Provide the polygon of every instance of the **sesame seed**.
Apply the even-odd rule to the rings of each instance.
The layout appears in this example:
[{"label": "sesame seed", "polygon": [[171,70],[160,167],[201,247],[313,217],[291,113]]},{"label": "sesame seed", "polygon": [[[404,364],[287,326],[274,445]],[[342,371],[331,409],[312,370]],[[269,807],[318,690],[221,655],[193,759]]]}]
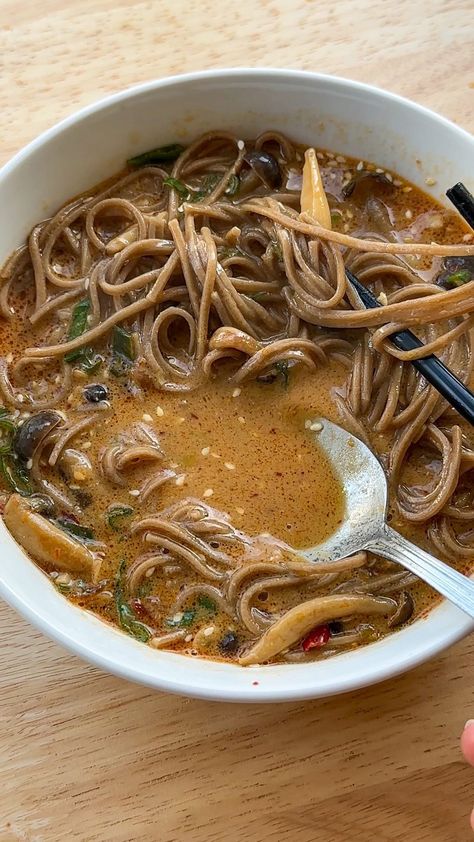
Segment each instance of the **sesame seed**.
[{"label": "sesame seed", "polygon": [[183,614],[182,612],[178,612],[172,617],[173,622],[178,623],[182,620],[183,616]]},{"label": "sesame seed", "polygon": [[17,400],[21,403],[23,403],[25,399],[24,395],[20,393],[18,394],[17,395]]},{"label": "sesame seed", "polygon": [[153,420],[152,416],[148,413],[144,413],[142,416],[143,421],[147,422],[148,423],[152,423],[153,421]]},{"label": "sesame seed", "polygon": [[363,160],[359,161],[356,167],[356,170],[360,172],[363,169],[364,165]]},{"label": "sesame seed", "polygon": [[215,630],[215,626],[209,626],[203,630],[203,634],[205,637],[209,637],[212,636]]},{"label": "sesame seed", "polygon": [[156,415],[159,417],[163,417],[164,415],[164,411],[161,406],[157,406],[156,409]]},{"label": "sesame seed", "polygon": [[176,422],[177,424],[181,424],[185,422],[185,417],[178,417]]},{"label": "sesame seed", "polygon": [[410,186],[406,186],[402,188],[402,192],[404,193],[408,193],[412,191],[412,187]]},{"label": "sesame seed", "polygon": [[201,455],[206,457],[207,456],[210,454],[210,448],[208,445],[207,447],[203,447],[201,451]]},{"label": "sesame seed", "polygon": [[323,428],[323,424],[320,422],[314,422],[310,425],[309,429],[314,432],[320,432]]},{"label": "sesame seed", "polygon": [[311,425],[312,421],[308,419],[306,420],[305,421],[305,425],[304,423],[305,429],[309,429]]},{"label": "sesame seed", "polygon": [[318,159],[323,160],[326,158],[325,153],[318,151],[316,154]]},{"label": "sesame seed", "polygon": [[185,636],[184,640],[188,643],[192,641],[193,637],[193,635],[191,634],[189,634]]},{"label": "sesame seed", "polygon": [[236,511],[239,515],[243,515],[245,511],[243,507],[236,507]]},{"label": "sesame seed", "polygon": [[431,186],[435,185],[437,180],[430,176],[431,177],[427,177],[425,180],[426,185]]},{"label": "sesame seed", "polygon": [[234,471],[236,467],[235,464],[229,462],[225,462],[224,464],[225,468],[232,471],[233,469]]},{"label": "sesame seed", "polygon": [[181,487],[183,486],[185,482],[186,476],[184,473],[176,478],[175,483],[176,486]]},{"label": "sesame seed", "polygon": [[241,393],[241,389],[239,388],[235,388],[232,393],[232,397],[235,398],[239,397]]},{"label": "sesame seed", "polygon": [[379,168],[376,168],[375,172],[378,174],[382,174],[384,172],[382,168],[378,167]]},{"label": "sesame seed", "polygon": [[31,458],[27,460],[26,466],[29,471],[31,469],[33,465],[33,461]]},{"label": "sesame seed", "polygon": [[11,352],[7,354],[6,358],[6,362],[9,364],[11,364],[12,363],[14,358],[12,353]]},{"label": "sesame seed", "polygon": [[133,489],[129,491],[129,495],[133,497],[137,497],[141,494],[140,493],[139,489]]},{"label": "sesame seed", "polygon": [[246,422],[245,418],[242,416],[240,416],[239,415],[238,420],[240,424],[245,424]]},{"label": "sesame seed", "polygon": [[84,285],[84,289],[87,290],[89,289],[90,282],[89,278],[86,278]]},{"label": "sesame seed", "polygon": [[209,488],[204,491],[203,496],[204,498],[208,498],[212,496],[213,496],[214,492],[213,489]]},{"label": "sesame seed", "polygon": [[149,578],[155,573],[156,567],[154,566],[145,572],[145,577]]},{"label": "sesame seed", "polygon": [[385,172],[385,177],[391,182],[393,182],[393,177],[390,172]]},{"label": "sesame seed", "polygon": [[413,215],[412,211],[408,209],[408,210],[405,211],[405,217],[408,219],[412,219]]},{"label": "sesame seed", "polygon": [[330,159],[328,163],[328,166],[332,167],[336,167],[337,165],[337,161],[334,159]]},{"label": "sesame seed", "polygon": [[386,306],[388,303],[387,295],[382,291],[377,298],[377,299],[381,305]]},{"label": "sesame seed", "polygon": [[402,185],[402,181],[399,179],[394,179],[393,182],[394,186],[399,187]]},{"label": "sesame seed", "polygon": [[239,139],[237,142],[237,146],[239,150],[243,150],[245,148],[245,144],[243,140]]},{"label": "sesame seed", "polygon": [[346,162],[346,158],[344,156],[340,155],[339,155],[337,156],[336,157],[336,161],[340,163],[344,163]]},{"label": "sesame seed", "polygon": [[466,233],[462,238],[464,242],[470,242],[473,238],[474,235],[470,233]]},{"label": "sesame seed", "polygon": [[85,441],[82,445],[82,449],[87,450],[91,448],[92,444],[90,441]]},{"label": "sesame seed", "polygon": [[211,456],[216,459],[221,459],[222,457],[218,454],[212,451]]}]

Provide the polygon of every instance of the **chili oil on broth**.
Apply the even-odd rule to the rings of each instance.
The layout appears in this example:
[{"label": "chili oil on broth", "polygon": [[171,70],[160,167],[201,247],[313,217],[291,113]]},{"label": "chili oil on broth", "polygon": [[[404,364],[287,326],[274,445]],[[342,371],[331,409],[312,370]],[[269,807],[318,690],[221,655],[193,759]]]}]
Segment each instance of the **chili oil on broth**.
[{"label": "chili oil on broth", "polygon": [[[88,458],[94,473],[85,481],[69,482],[69,488],[83,504],[80,523],[91,527],[103,558],[99,584],[78,583],[74,577],[45,565],[58,587],[76,603],[143,639],[141,628],[152,630],[148,637],[163,640],[158,644],[203,657],[234,658],[278,617],[311,598],[366,586],[371,577],[392,575],[395,566],[371,557],[365,566],[317,580],[284,567],[292,556],[290,548],[303,549],[325,540],[340,523],[344,509],[344,494],[304,422],[320,415],[347,426],[336,395],[346,389],[347,366],[331,355],[313,371],[292,364],[262,372],[260,378],[237,386],[228,380],[234,368],[227,361],[210,380],[189,392],[165,391],[133,366],[116,376],[110,373],[110,345],[107,337],[93,346],[104,359],[97,372],[85,373],[77,362],[71,362],[71,388],[67,397],[55,406],[67,419],[85,410],[83,391],[88,382],[106,384],[109,408],[102,406],[100,422],[81,432],[71,443]],[[460,243],[467,232],[455,215],[437,205],[432,199],[392,174],[380,173],[375,165],[320,151],[318,157],[335,230],[403,242]],[[224,550],[231,562],[226,578],[242,565],[274,565],[273,571],[263,569],[256,578],[253,600],[243,607],[249,584],[245,580],[237,613],[226,613],[205,589],[182,601],[183,592],[202,585],[202,576],[164,547],[170,563],[150,567],[134,591],[125,594],[126,611],[121,613],[117,600],[118,569],[127,570],[149,550],[142,532],[134,532],[130,525],[187,499],[203,502],[210,518],[227,516],[240,540],[228,542],[228,535],[209,542],[216,554]],[[33,328],[28,319],[34,305],[33,279],[27,270],[10,297],[17,317],[2,327],[3,345],[8,365],[26,348],[66,339],[74,309],[68,302]],[[160,468],[172,475],[144,501],[139,491],[151,471],[148,461],[123,473],[123,486],[112,485],[99,471],[104,451],[138,423],[152,430],[162,452]],[[331,645],[302,652],[298,644],[282,657],[291,660],[317,658],[373,640],[389,631],[386,616],[360,614],[331,624]],[[165,212],[153,206],[154,192],[161,195],[160,177],[150,171],[120,194],[128,201],[147,199],[147,213],[155,212],[153,236],[169,240]],[[78,275],[84,255],[70,244],[80,240],[80,227],[70,227],[69,244],[56,242],[52,263],[55,271],[70,279]],[[218,229],[222,259],[242,259],[253,241],[252,259],[257,264],[266,249],[250,231],[242,247],[230,221],[225,231]],[[416,543],[434,551],[425,523],[408,523],[400,513],[391,488],[390,515],[394,526]],[[298,207],[303,150],[295,146],[286,171],[288,207]],[[118,235],[128,244],[127,232],[134,217],[99,216],[96,230],[105,243]],[[406,257],[407,264],[425,281],[435,277],[442,267],[442,260],[414,254]],[[436,598],[429,588],[409,578],[406,587],[414,603],[414,618],[427,610]],[[370,442],[387,466],[395,432],[369,431]],[[358,189],[345,198],[344,189],[359,172],[373,174],[376,194]],[[412,483],[422,486],[430,479],[430,470],[407,463]],[[43,460],[44,479],[65,485],[67,478]],[[112,505],[132,509],[111,528],[107,515]],[[185,183],[196,192],[204,180],[197,165]],[[61,384],[61,372],[53,365],[46,380],[53,391]],[[360,331],[344,333],[354,351],[362,339]],[[285,280],[280,255],[274,247],[275,274]],[[281,587],[275,587],[276,569],[279,563],[287,576]],[[22,407],[13,412],[15,424],[29,412]],[[257,183],[252,195],[264,196],[270,191]],[[173,338],[179,348],[185,341],[179,329]],[[468,563],[465,558],[446,558],[459,566]],[[135,274],[148,269],[146,255]],[[126,323],[133,335],[134,321]],[[211,581],[211,589],[223,581]],[[121,581],[119,595],[127,586]]]}]

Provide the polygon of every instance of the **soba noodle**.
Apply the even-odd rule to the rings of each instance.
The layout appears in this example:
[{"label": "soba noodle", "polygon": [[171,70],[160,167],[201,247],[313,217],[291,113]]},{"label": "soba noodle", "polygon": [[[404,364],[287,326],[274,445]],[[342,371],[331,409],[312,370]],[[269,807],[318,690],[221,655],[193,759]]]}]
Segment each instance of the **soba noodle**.
[{"label": "soba noodle", "polygon": [[[304,547],[328,536],[343,515],[343,491],[307,434],[316,407],[364,439],[384,461],[390,485],[391,517],[396,527],[452,563],[467,564],[474,556],[473,440],[470,431],[409,362],[417,356],[435,353],[467,384],[473,376],[474,242],[461,221],[395,174],[332,153],[305,151],[280,133],[268,131],[250,143],[218,130],[206,134],[184,149],[175,144],[132,159],[127,172],[69,202],[50,219],[40,222],[1,270],[0,307],[5,353],[0,362],[0,418],[4,519],[7,527],[65,595],[144,642],[194,655],[236,659],[244,665],[272,660],[306,661],[366,643],[419,615],[434,599],[428,588],[395,565],[365,553],[315,568],[300,555]],[[365,311],[345,276],[346,266],[378,296],[381,307]],[[408,326],[426,343],[421,351],[401,352],[390,343],[390,335]],[[227,453],[229,449],[249,472],[244,478]],[[198,448],[199,428],[214,440]]]}]

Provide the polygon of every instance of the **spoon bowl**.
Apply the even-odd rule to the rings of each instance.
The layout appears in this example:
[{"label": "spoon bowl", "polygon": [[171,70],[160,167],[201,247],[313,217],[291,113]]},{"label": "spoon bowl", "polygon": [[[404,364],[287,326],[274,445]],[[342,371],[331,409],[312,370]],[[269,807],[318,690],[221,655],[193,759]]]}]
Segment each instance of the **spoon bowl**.
[{"label": "spoon bowl", "polygon": [[363,441],[339,426],[325,419],[315,418],[310,426],[322,428],[314,434],[314,440],[327,456],[337,477],[343,486],[345,494],[345,517],[339,528],[324,542],[305,551],[304,556],[315,563],[341,559],[363,550],[369,550],[402,565],[437,590],[474,619],[474,582],[445,563],[413,544],[388,525],[386,520],[388,493],[385,472],[380,462]]}]

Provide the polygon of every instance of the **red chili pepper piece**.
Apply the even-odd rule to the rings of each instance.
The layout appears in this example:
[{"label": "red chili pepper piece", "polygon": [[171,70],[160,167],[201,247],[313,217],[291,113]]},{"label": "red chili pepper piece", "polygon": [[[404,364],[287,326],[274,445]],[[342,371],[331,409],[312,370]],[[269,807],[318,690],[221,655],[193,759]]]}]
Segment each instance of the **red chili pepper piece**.
[{"label": "red chili pepper piece", "polygon": [[305,652],[315,648],[320,648],[326,644],[329,640],[331,635],[330,630],[328,625],[320,625],[311,630],[307,636],[302,640],[302,647]]},{"label": "red chili pepper piece", "polygon": [[142,602],[139,598],[131,598],[129,604],[136,615],[140,618],[146,622],[149,622],[150,616],[148,612]]}]

